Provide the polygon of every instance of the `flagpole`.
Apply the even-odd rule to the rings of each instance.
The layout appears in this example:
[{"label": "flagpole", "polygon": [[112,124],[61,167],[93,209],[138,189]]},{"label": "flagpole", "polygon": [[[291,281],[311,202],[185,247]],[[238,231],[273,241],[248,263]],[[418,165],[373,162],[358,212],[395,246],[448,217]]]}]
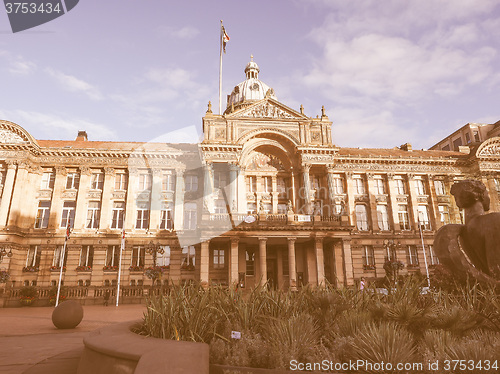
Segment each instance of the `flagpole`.
[{"label": "flagpole", "polygon": [[224,39],[223,30],[223,22],[224,21],[220,20],[221,24],[220,31],[220,56],[219,77],[219,113],[221,116],[222,112],[222,62],[223,42],[223,37]]},{"label": "flagpole", "polygon": [[122,234],[122,236],[120,248],[119,262],[118,269],[117,291],[116,302],[116,306],[120,305],[119,304],[120,287],[121,271],[122,252],[123,252],[125,241],[125,229],[123,229]]},{"label": "flagpole", "polygon": [[62,253],[60,260],[60,270],[58,286],[55,307],[57,307],[58,306],[60,293],[61,287],[63,268],[67,241],[69,237],[70,229],[70,219],[68,219],[67,226],[66,234],[63,248]]},{"label": "flagpole", "polygon": [[423,251],[425,267],[426,269],[426,274],[428,287],[430,288],[430,281],[428,265],[426,253],[424,243],[423,237],[422,226],[421,222],[419,222],[419,228],[421,239]]}]

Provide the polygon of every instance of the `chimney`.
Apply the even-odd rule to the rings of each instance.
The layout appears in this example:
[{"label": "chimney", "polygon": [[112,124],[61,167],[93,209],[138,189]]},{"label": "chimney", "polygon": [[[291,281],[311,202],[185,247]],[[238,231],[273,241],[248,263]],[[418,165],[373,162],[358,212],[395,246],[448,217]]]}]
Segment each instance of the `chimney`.
[{"label": "chimney", "polygon": [[406,143],[400,146],[400,148],[401,150],[411,152],[412,150],[412,145],[410,143]]},{"label": "chimney", "polygon": [[78,135],[76,139],[76,141],[88,141],[88,138],[87,133],[84,129],[83,131],[78,131]]}]

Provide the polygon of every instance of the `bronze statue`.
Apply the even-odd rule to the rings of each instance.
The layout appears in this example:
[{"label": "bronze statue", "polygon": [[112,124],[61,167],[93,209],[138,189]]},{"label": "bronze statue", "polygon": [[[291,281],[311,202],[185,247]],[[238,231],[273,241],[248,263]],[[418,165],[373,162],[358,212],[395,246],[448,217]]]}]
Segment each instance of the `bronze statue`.
[{"label": "bronze statue", "polygon": [[434,242],[434,248],[441,263],[453,271],[467,272],[479,280],[491,283],[500,284],[500,213],[484,213],[489,210],[490,200],[486,188],[482,182],[475,180],[465,180],[454,184],[451,189],[458,207],[464,210],[465,216],[465,224],[451,224],[443,226],[437,233]]}]

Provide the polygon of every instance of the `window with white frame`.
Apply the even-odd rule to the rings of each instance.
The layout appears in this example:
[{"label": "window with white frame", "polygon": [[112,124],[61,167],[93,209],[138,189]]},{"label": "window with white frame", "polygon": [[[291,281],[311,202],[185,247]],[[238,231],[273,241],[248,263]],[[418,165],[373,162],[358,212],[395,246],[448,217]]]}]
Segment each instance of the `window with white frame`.
[{"label": "window with white frame", "polygon": [[184,230],[195,230],[197,227],[197,207],[196,203],[190,203],[192,202],[188,203],[185,203],[184,208]]},{"label": "window with white frame", "polygon": [[175,189],[175,176],[171,173],[163,173],[162,176],[162,191],[168,191],[173,192]]},{"label": "window with white frame", "polygon": [[407,265],[410,266],[416,266],[419,264],[417,252],[417,247],[414,245],[408,245],[407,247],[407,251],[406,255],[407,259]]},{"label": "window with white frame", "polygon": [[273,191],[272,182],[272,177],[268,176],[262,177],[263,187],[264,192],[269,193],[270,193]]},{"label": "window with white frame", "polygon": [[137,206],[137,214],[136,225],[136,229],[148,229],[149,227],[150,211],[150,207],[149,203],[138,203]]},{"label": "window with white frame", "polygon": [[93,262],[94,250],[92,245],[83,245],[80,252],[79,266],[91,268],[93,264]]},{"label": "window with white frame", "polygon": [[367,210],[366,206],[362,204],[357,204],[355,208],[356,220],[356,225],[358,230],[363,231],[367,231],[369,230],[369,226]]},{"label": "window with white frame", "polygon": [[335,201],[334,205],[333,206],[334,214],[338,216],[343,214],[344,212],[344,206],[343,202],[339,201]]},{"label": "window with white frame", "polygon": [[221,199],[217,199],[215,202],[215,213],[218,214],[223,214],[227,213],[226,204],[225,200]]},{"label": "window with white frame", "polygon": [[374,251],[373,246],[369,245],[365,245],[362,247],[363,253],[363,263],[364,267],[374,267],[375,265]]},{"label": "window with white frame", "polygon": [[144,267],[145,261],[145,247],[143,246],[134,246],[132,249],[132,255],[131,266],[136,267]]},{"label": "window with white frame", "polygon": [[382,176],[375,176],[374,181],[374,193],[380,195],[385,194],[385,186],[384,181],[382,178]]},{"label": "window with white frame", "polygon": [[214,172],[214,188],[218,189],[222,189],[226,187],[227,183],[227,172],[222,170],[217,170],[215,171]]},{"label": "window with white frame", "polygon": [[198,176],[196,175],[186,175],[185,178],[185,191],[188,192],[196,192],[198,189]]},{"label": "window with white frame", "polygon": [[333,189],[334,194],[344,194],[344,181],[341,175],[337,174],[333,174]]},{"label": "window with white frame", "polygon": [[377,216],[379,230],[386,231],[390,230],[389,214],[388,211],[387,205],[380,204],[378,205],[377,206]]},{"label": "window with white frame", "polygon": [[184,246],[182,249],[182,257],[181,268],[194,267],[195,265],[196,258],[195,257],[195,247],[193,246]]},{"label": "window with white frame", "polygon": [[396,186],[396,190],[397,194],[402,195],[406,194],[405,182],[402,176],[395,176],[394,181],[395,179]]},{"label": "window with white frame", "polygon": [[361,195],[365,194],[365,186],[364,181],[361,175],[355,175],[353,178],[354,185],[356,194]]},{"label": "window with white frame", "polygon": [[438,195],[444,195],[446,194],[444,182],[441,180],[435,180],[434,183],[435,188],[437,196]]},{"label": "window with white frame", "polygon": [[106,266],[109,267],[118,267],[119,265],[120,250],[120,246],[116,245],[111,245],[107,247],[106,256]]},{"label": "window with white frame", "polygon": [[393,246],[389,246],[385,247],[386,251],[386,255],[385,260],[388,261],[397,261],[397,251],[395,247]]},{"label": "window with white frame", "polygon": [[421,226],[423,230],[430,230],[431,228],[428,207],[425,205],[419,205],[418,208],[418,219]]},{"label": "window with white frame", "polygon": [[224,249],[216,248],[218,249],[213,249],[213,265],[214,269],[221,269],[225,267],[225,261],[224,259],[225,251]]},{"label": "window with white frame", "polygon": [[45,172],[42,174],[41,189],[53,189],[54,185],[55,177],[54,173],[49,171],[50,172]]},{"label": "window with white frame", "polygon": [[66,187],[66,189],[78,189],[80,177],[78,173],[74,172],[71,172],[67,174]]},{"label": "window with white frame", "polygon": [[141,191],[151,190],[152,180],[151,175],[148,173],[141,173],[140,175],[139,173],[138,184],[138,190]]},{"label": "window with white frame", "polygon": [[287,214],[287,210],[288,210],[287,204],[282,203],[278,203],[280,204],[277,204],[277,214]]},{"label": "window with white frame", "polygon": [[169,266],[170,264],[170,255],[171,251],[170,246],[165,245],[159,247],[162,248],[164,252],[162,253],[158,253],[156,259],[156,266]]},{"label": "window with white frame", "polygon": [[282,177],[277,177],[277,192],[279,193],[280,197],[286,197],[287,195],[287,187],[285,179]]},{"label": "window with white frame", "polygon": [[311,174],[310,180],[311,186],[311,190],[319,190],[321,187],[321,180],[319,175],[313,174],[312,176]]},{"label": "window with white frame", "polygon": [[113,206],[111,220],[111,229],[123,229],[124,220],[125,212],[125,202],[113,202]]},{"label": "window with white frame", "polygon": [[92,229],[96,229],[99,228],[100,214],[101,207],[101,203],[97,201],[90,201],[88,204],[87,219],[86,224],[86,228]]},{"label": "window with white frame", "polygon": [[409,230],[411,229],[410,218],[407,205],[398,205],[398,215],[400,227],[401,230]]},{"label": "window with white frame", "polygon": [[162,202],[162,208],[160,212],[160,229],[163,230],[172,230],[173,228],[173,203],[167,202]]},{"label": "window with white frame", "polygon": [[123,190],[121,191],[127,190],[127,185],[128,181],[127,174],[123,173],[116,173],[115,176],[115,190]]},{"label": "window with white frame", "polygon": [[256,182],[256,176],[251,176],[247,177],[247,192],[254,193],[255,193],[257,189]]},{"label": "window with white frame", "polygon": [[63,204],[62,216],[60,228],[66,228],[70,223],[70,227],[74,227],[74,222],[76,206],[76,202],[74,201],[64,201]]},{"label": "window with white frame", "polygon": [[[64,252],[64,246],[60,245],[57,245],[54,251],[52,266],[60,269],[61,263],[63,263],[63,267],[65,267],[67,262],[68,247]],[[63,252],[64,254],[64,259],[63,256]]]},{"label": "window with white frame", "polygon": [[255,252],[247,250],[246,251],[246,256],[245,254],[246,262],[246,275],[249,276],[254,276],[255,274]]},{"label": "window with white frame", "polygon": [[48,226],[49,219],[50,215],[51,201],[47,200],[43,201],[39,201],[36,219],[35,222],[35,228],[47,228]]},{"label": "window with white frame", "polygon": [[25,266],[28,267],[34,267],[38,268],[40,266],[41,254],[41,250],[40,246],[35,245],[31,245],[28,250],[26,262]]},{"label": "window with white frame", "polygon": [[247,203],[247,214],[256,214],[257,212],[256,203]]},{"label": "window with white frame", "polygon": [[430,265],[438,265],[439,263],[439,259],[436,255],[435,253],[432,245],[429,245],[428,248],[429,249]]},{"label": "window with white frame", "polygon": [[426,193],[424,182],[422,178],[421,177],[417,177],[415,180],[415,186],[417,194],[418,195],[425,195]]},{"label": "window with white frame", "polygon": [[444,223],[442,224],[446,224],[450,223],[450,218],[449,209],[448,205],[439,205],[438,207],[440,218],[440,222]]},{"label": "window with white frame", "polygon": [[103,188],[104,178],[104,174],[99,172],[95,172],[97,173],[92,173],[91,178],[91,189],[98,190],[102,190]]}]

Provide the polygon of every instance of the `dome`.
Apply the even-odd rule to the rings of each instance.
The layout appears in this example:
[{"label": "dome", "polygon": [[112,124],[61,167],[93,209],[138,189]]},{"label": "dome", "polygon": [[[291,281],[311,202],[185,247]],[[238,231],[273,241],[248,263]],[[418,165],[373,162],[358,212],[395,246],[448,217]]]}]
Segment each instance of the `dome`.
[{"label": "dome", "polygon": [[246,80],[235,86],[232,92],[228,97],[227,105],[225,113],[230,112],[232,107],[236,109],[247,106],[268,96],[274,99],[277,99],[272,88],[258,79],[259,68],[256,62],[253,61],[253,56],[251,56],[251,61],[246,65],[245,70]]}]

